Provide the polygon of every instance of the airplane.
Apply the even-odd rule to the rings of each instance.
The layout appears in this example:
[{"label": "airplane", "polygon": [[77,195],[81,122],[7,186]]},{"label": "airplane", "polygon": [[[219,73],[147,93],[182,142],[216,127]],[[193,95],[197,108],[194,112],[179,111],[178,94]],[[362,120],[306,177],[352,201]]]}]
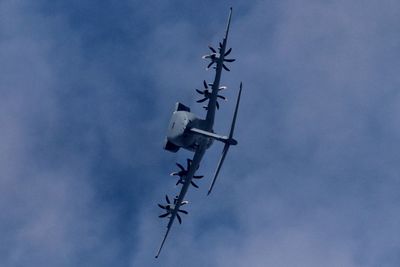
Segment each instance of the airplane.
[{"label": "airplane", "polygon": [[182,221],[180,214],[188,214],[188,212],[180,208],[188,203],[184,198],[190,186],[198,188],[197,184],[192,180],[204,178],[195,174],[206,151],[213,143],[214,140],[221,141],[224,145],[215,173],[207,194],[208,196],[212,191],[223,163],[230,147],[239,143],[233,137],[239,105],[242,89],[242,82],[240,85],[230,131],[228,136],[218,135],[213,130],[216,109],[220,109],[217,99],[227,100],[224,96],[219,95],[220,91],[227,88],[220,85],[222,70],[231,71],[225,64],[235,61],[235,59],[224,58],[231,53],[232,48],[227,49],[227,41],[230,25],[232,13],[232,8],[230,8],[229,16],[224,38],[219,44],[218,51],[210,46],[211,54],[203,56],[203,59],[210,60],[207,69],[213,66],[215,73],[214,81],[210,84],[203,80],[204,90],[195,89],[203,98],[196,102],[202,103],[208,100],[208,104],[204,107],[207,112],[205,119],[201,119],[194,114],[190,112],[190,108],[181,103],[177,102],[169,124],[164,147],[165,150],[176,153],[180,148],[188,150],[194,153],[193,159],[187,159],[186,168],[179,163],[176,164],[180,170],[169,175],[174,176],[180,176],[176,185],[182,184],[180,193],[171,201],[167,194],[165,197],[167,204],[163,205],[157,204],[165,213],[160,215],[159,218],[169,217],[167,229],[156,256],[158,258],[176,217],[180,225]]}]

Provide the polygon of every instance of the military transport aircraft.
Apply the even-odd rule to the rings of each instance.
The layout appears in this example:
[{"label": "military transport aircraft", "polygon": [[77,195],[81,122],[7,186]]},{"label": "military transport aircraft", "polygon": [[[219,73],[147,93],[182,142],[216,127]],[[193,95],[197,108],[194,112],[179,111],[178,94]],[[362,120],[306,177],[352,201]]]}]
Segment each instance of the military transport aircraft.
[{"label": "military transport aircraft", "polygon": [[172,176],[177,176],[180,178],[175,185],[182,184],[180,193],[171,201],[167,194],[165,197],[166,205],[157,204],[164,212],[159,218],[168,217],[169,219],[166,232],[156,256],[158,258],[175,219],[176,217],[179,223],[183,222],[179,213],[188,214],[188,212],[180,208],[188,203],[184,198],[190,185],[198,188],[197,184],[192,180],[204,177],[195,175],[203,156],[205,152],[212,144],[214,140],[224,143],[224,147],[208,192],[210,194],[215,184],[218,175],[227,153],[231,145],[237,145],[237,141],[233,137],[234,130],[242,88],[241,82],[230,130],[228,137],[213,133],[213,128],[216,109],[220,109],[217,99],[225,100],[226,98],[218,93],[227,88],[220,85],[222,70],[231,71],[225,64],[235,60],[225,58],[232,52],[231,48],[227,49],[227,42],[232,12],[232,8],[230,8],[229,16],[225,35],[217,50],[210,46],[209,47],[211,54],[202,57],[210,61],[207,67],[208,70],[212,65],[215,70],[215,77],[213,83],[203,82],[204,90],[195,89],[203,98],[197,101],[199,104],[208,100],[208,104],[204,107],[207,112],[205,119],[200,119],[194,114],[190,112],[190,108],[178,102],[172,115],[169,125],[164,149],[172,152],[176,152],[181,148],[194,152],[193,159],[187,159],[186,168],[177,162],[179,171],[171,173]]}]

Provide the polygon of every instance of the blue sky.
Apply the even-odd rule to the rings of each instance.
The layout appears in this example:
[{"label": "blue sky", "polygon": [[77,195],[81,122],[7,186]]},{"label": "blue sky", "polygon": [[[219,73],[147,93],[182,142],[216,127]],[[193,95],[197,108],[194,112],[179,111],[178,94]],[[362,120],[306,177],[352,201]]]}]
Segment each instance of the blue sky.
[{"label": "blue sky", "polygon": [[[272,266],[276,267],[299,266],[400,266],[400,217],[398,210],[400,203],[400,75],[400,3],[396,1],[253,1],[248,3],[204,1],[200,3],[177,1],[44,1],[3,0],[0,4],[0,200],[0,266]],[[190,152],[169,153],[162,150],[167,124],[176,100],[189,105],[200,117],[204,114],[194,89],[201,87],[202,79],[211,80],[214,72],[205,70],[206,63],[201,58],[209,44],[215,45],[222,37],[230,5],[234,7],[229,44],[237,61],[231,65],[232,72],[223,74],[222,83],[230,88],[226,92],[229,101],[223,104],[216,118],[215,130],[220,133],[228,133],[238,85],[243,80],[244,88],[236,132],[239,145],[231,149],[212,196],[205,196],[222,146],[216,144],[208,151],[198,173],[206,176],[199,184],[200,190],[191,189],[187,195],[189,215],[183,218],[183,225],[175,224],[159,260],[153,259],[165,230],[166,221],[157,218],[165,194],[176,195],[175,180],[168,176],[177,161],[184,162]]]}]

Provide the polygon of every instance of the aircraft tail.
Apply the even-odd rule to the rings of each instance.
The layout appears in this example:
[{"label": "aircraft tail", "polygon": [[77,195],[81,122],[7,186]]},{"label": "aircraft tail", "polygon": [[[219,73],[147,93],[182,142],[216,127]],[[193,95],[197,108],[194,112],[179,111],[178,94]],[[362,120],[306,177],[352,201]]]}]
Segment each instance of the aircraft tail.
[{"label": "aircraft tail", "polygon": [[[223,149],[220,160],[219,161],[211,184],[207,194],[208,195],[210,194],[214,186],[220,170],[227,154],[230,146],[232,145],[236,145],[237,144],[236,139],[234,143],[230,142],[226,142]],[[237,114],[239,106],[242,88],[242,83],[240,83],[240,87],[238,95],[235,109],[230,131],[228,138],[228,140],[234,140],[233,137],[234,130],[236,122]]]}]

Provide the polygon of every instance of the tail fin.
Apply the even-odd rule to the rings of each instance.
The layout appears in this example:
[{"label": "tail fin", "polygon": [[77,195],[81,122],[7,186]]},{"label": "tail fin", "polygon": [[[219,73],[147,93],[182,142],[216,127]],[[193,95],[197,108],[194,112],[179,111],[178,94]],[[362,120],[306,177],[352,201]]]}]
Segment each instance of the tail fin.
[{"label": "tail fin", "polygon": [[[230,146],[233,143],[229,142],[226,142],[223,149],[220,160],[219,161],[210,187],[207,194],[208,195],[210,194],[214,186],[220,170],[227,154]],[[237,114],[240,101],[241,94],[242,88],[242,84],[241,82],[236,105],[233,118],[229,135],[229,140],[234,140],[233,137],[234,130],[236,122]]]}]

